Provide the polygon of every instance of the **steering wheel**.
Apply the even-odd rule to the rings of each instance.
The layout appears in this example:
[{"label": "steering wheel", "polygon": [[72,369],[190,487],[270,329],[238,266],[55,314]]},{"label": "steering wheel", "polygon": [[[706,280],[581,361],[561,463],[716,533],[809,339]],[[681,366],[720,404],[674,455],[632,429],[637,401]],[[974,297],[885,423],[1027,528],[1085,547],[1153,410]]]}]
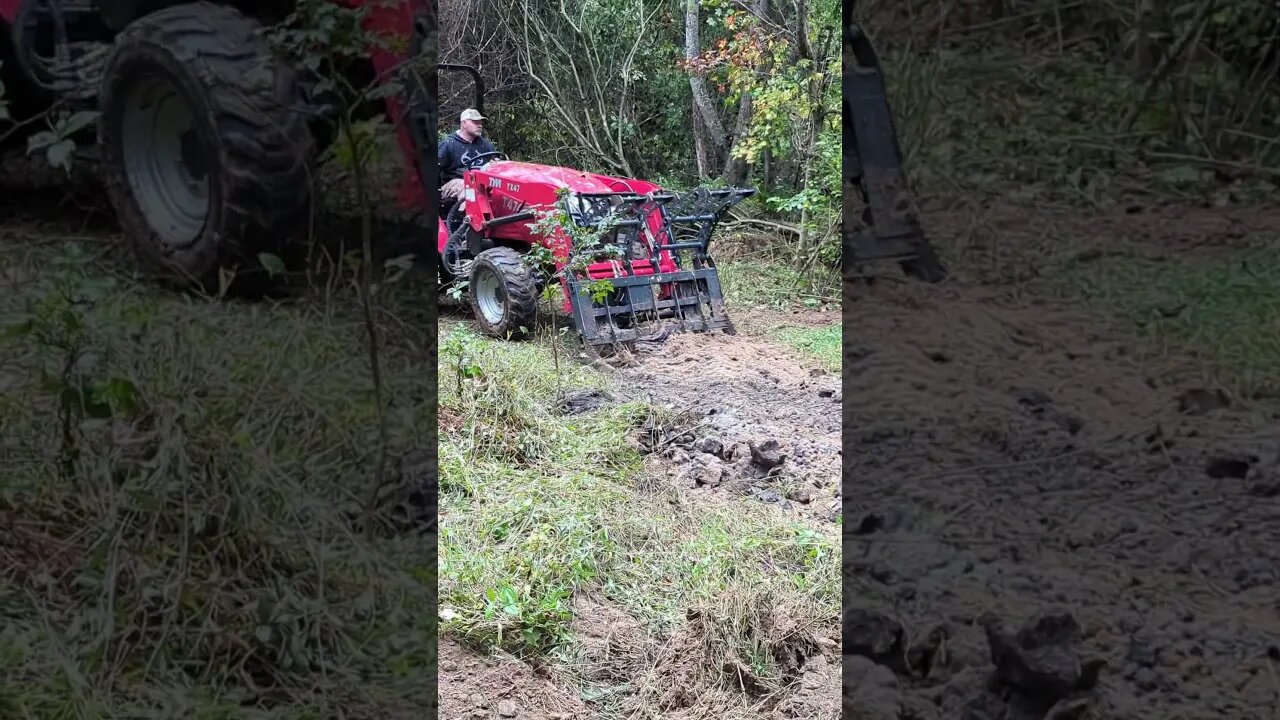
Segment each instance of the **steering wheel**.
[{"label": "steering wheel", "polygon": [[486,164],[494,159],[508,160],[509,158],[504,153],[497,151],[492,151],[479,154],[467,160],[465,164],[468,169],[476,169]]}]

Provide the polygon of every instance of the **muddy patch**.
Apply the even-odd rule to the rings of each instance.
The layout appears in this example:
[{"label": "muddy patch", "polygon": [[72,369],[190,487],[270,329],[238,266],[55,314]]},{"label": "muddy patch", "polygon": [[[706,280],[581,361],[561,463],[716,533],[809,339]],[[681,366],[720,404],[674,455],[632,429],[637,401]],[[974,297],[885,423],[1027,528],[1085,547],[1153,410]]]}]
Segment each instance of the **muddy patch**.
[{"label": "muddy patch", "polygon": [[480,656],[447,635],[439,640],[439,685],[440,717],[461,720],[583,720],[594,717],[585,704],[565,688],[548,679],[540,677],[527,665],[515,660]]},{"label": "muddy patch", "polygon": [[845,709],[867,708],[863,717],[957,718],[1016,720],[1155,717],[1177,719],[1271,717],[1280,700],[1275,656],[1280,655],[1280,516],[1272,501],[1259,501],[1280,475],[1280,445],[1274,409],[1228,400],[1200,377],[1183,378],[1137,359],[1137,348],[1103,319],[1005,289],[956,284],[927,288],[911,285],[857,286],[846,298],[844,481],[846,609],[867,614],[861,644],[845,640]]},{"label": "muddy patch", "polygon": [[804,364],[789,351],[763,338],[703,334],[672,336],[662,344],[646,350],[637,364],[619,371],[628,394],[665,409],[669,416],[645,426],[638,444],[660,471],[687,487],[735,497],[748,496],[801,516],[833,521],[838,511],[842,390],[837,376]]},{"label": "muddy patch", "polygon": [[592,412],[612,404],[614,398],[609,394],[594,388],[567,392],[557,403],[556,410],[562,415],[578,415]]}]

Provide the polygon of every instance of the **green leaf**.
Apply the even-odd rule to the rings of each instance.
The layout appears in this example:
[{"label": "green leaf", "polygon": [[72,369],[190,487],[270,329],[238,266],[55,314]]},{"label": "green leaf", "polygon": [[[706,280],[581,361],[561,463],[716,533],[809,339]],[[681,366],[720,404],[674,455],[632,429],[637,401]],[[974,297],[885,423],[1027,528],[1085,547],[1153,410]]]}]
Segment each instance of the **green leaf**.
[{"label": "green leaf", "polygon": [[278,256],[271,253],[259,253],[258,259],[263,268],[266,269],[271,276],[275,276],[284,274],[286,270],[283,260]]},{"label": "green leaf", "polygon": [[58,136],[62,139],[68,138],[95,123],[100,115],[97,111],[90,111],[86,110],[77,112],[72,115],[58,125]]},{"label": "green leaf", "polygon": [[138,389],[131,381],[120,378],[110,378],[104,382],[97,384],[93,389],[92,397],[95,402],[107,404],[118,408],[125,413],[132,414],[138,409]]},{"label": "green leaf", "polygon": [[52,131],[42,131],[28,137],[28,155],[48,147],[57,142],[58,138]]},{"label": "green leaf", "polygon": [[72,154],[76,147],[74,142],[70,140],[61,140],[48,147],[46,154],[47,161],[54,167],[69,172],[72,164]]}]

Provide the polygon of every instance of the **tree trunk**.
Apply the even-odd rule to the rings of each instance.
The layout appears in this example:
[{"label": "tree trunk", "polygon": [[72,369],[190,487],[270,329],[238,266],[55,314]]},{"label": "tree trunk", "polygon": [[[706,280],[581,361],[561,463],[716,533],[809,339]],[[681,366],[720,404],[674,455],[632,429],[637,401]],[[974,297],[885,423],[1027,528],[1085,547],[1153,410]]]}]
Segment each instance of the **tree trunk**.
[{"label": "tree trunk", "polygon": [[736,185],[743,183],[748,175],[748,166],[746,160],[733,155],[732,151],[746,136],[748,132],[753,109],[752,96],[746,95],[741,99],[733,144],[730,149],[729,156],[725,164],[722,178],[727,184]]},{"label": "tree trunk", "polygon": [[[695,109],[706,130],[706,139],[709,146],[709,154],[714,154],[716,168],[724,162],[727,152],[727,142],[726,133],[704,78],[695,74],[690,74],[690,82]],[[696,58],[700,52],[700,25],[699,0],[686,0],[685,31],[685,57],[690,60]]]},{"label": "tree trunk", "polygon": [[707,180],[710,176],[712,163],[708,155],[708,145],[704,123],[702,123],[695,102],[691,116],[697,173],[700,180]]},{"label": "tree trunk", "polygon": [[[733,150],[748,134],[753,114],[753,98],[749,95],[745,95],[740,102],[733,140],[728,150],[722,180],[731,185],[738,185],[745,181],[750,169],[745,160],[733,157]],[[760,17],[767,17],[770,9],[769,0],[756,0],[753,10]]]}]

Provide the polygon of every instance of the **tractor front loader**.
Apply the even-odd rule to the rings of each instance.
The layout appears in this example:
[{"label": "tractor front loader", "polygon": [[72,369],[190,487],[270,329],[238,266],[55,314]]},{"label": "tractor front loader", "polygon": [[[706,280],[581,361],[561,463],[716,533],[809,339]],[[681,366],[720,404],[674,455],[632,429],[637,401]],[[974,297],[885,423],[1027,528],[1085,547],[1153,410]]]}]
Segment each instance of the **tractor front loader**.
[{"label": "tractor front loader", "polygon": [[[147,273],[182,287],[218,287],[227,269],[262,278],[262,253],[289,258],[309,235],[316,156],[330,138],[334,107],[324,99],[319,82],[273,47],[263,31],[298,10],[294,0],[229,0],[225,2],[166,0],[0,0],[0,67],[10,110],[10,123],[0,122],[0,136],[21,137],[20,129],[42,130],[41,116],[56,108],[97,111],[97,166],[126,237]],[[398,92],[379,103],[397,129],[405,163],[399,198],[404,207],[421,212],[435,193],[435,125],[435,73],[414,71],[413,66],[434,43],[434,8],[427,0],[332,0],[335,4],[362,11],[366,32],[384,38],[352,72],[355,86],[396,79]]]},{"label": "tractor front loader", "polygon": [[[903,160],[879,60],[870,42],[857,24],[849,20],[853,5],[846,0],[843,39],[843,171],[844,177],[843,260],[846,268],[882,261],[897,261],[909,276],[927,282],[940,282],[947,273],[924,234],[914,209],[903,166]],[[860,205],[863,211],[855,215],[855,208]]]},{"label": "tractor front loader", "polygon": [[[463,176],[464,200],[442,211],[437,232],[442,282],[465,282],[476,320],[485,332],[497,337],[525,337],[534,326],[538,300],[547,284],[559,283],[564,308],[588,347],[660,338],[671,332],[732,331],[716,266],[708,248],[716,226],[732,206],[757,192],[752,188],[700,188],[684,193],[669,192],[654,183],[546,165],[512,161],[499,152],[473,158]],[[469,73],[475,83],[474,107],[483,108],[483,86],[473,68],[442,64],[439,70]]]}]

